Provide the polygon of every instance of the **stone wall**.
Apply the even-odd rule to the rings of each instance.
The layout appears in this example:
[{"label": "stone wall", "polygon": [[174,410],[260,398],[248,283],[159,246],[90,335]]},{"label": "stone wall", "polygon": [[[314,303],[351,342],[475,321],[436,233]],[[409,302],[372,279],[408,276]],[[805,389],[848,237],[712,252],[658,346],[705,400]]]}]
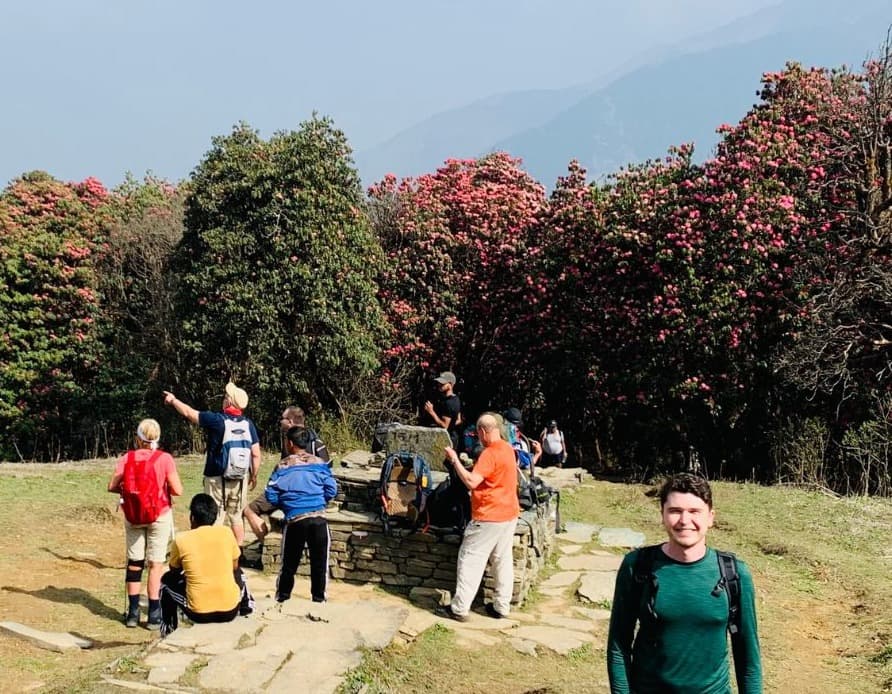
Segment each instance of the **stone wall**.
[{"label": "stone wall", "polygon": [[[452,529],[427,528],[423,532],[394,528],[386,535],[376,511],[379,468],[361,466],[335,469],[335,475],[338,479],[339,493],[327,515],[331,532],[330,571],[333,578],[350,581],[371,582],[406,591],[417,586],[454,591],[457,556],[462,537]],[[525,599],[554,547],[555,524],[552,505],[547,503],[534,510],[523,512],[517,526],[513,548],[515,577],[512,603],[519,604]],[[278,572],[281,541],[281,514],[275,514],[270,520],[271,533],[265,539],[262,554],[264,571]],[[486,599],[490,599],[493,579],[488,568],[481,588]],[[299,569],[300,574],[309,575],[309,560],[305,556]]]}]

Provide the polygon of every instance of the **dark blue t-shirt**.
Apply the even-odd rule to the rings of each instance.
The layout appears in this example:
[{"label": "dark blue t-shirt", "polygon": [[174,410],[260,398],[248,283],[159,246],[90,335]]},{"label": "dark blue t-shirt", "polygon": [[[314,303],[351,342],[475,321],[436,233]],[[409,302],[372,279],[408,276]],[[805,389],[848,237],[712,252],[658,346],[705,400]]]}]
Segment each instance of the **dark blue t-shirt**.
[{"label": "dark blue t-shirt", "polygon": [[225,466],[222,453],[222,444],[225,428],[225,419],[248,422],[251,438],[251,445],[259,442],[259,437],[254,423],[247,417],[239,417],[223,413],[207,411],[201,411],[198,416],[198,425],[207,432],[206,453],[206,461],[203,475],[208,476],[222,476]]}]

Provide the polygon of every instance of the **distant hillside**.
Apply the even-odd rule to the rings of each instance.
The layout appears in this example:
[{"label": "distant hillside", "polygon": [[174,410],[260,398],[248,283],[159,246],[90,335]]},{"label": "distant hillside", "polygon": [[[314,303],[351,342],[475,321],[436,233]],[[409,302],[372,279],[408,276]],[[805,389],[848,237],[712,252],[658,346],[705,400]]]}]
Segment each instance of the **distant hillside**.
[{"label": "distant hillside", "polygon": [[376,147],[357,153],[356,158],[359,169],[366,184],[379,180],[387,173],[394,173],[399,176],[414,175],[434,170],[448,158],[473,158],[491,149],[493,143],[543,124],[590,93],[590,87],[577,87],[564,90],[533,90],[492,96],[465,107],[444,112],[404,131]]},{"label": "distant hillside", "polygon": [[493,97],[433,117],[401,133],[381,145],[358,154],[357,162],[366,184],[378,179],[387,172],[410,176],[436,169],[448,157],[471,157],[495,150],[505,150],[523,159],[528,172],[550,188],[572,159],[579,159],[596,179],[627,164],[662,156],[671,145],[694,141],[698,158],[708,157],[717,141],[715,130],[722,122],[737,122],[755,102],[762,72],[781,69],[788,60],[831,67],[845,63],[857,65],[880,44],[892,19],[892,10],[886,0],[856,0],[819,13],[805,0],[787,0],[677,46],[643,56],[614,75],[599,75],[589,84],[566,90],[516,92]]}]

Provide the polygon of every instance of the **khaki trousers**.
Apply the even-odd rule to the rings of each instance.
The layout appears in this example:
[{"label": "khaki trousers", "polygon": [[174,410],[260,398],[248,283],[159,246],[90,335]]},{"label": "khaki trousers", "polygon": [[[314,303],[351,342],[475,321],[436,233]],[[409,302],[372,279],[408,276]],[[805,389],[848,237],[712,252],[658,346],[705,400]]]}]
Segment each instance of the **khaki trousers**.
[{"label": "khaki trousers", "polygon": [[466,528],[458,556],[456,590],[451,603],[452,611],[457,615],[467,615],[481,583],[488,562],[491,557],[495,583],[493,606],[501,615],[508,615],[510,611],[510,603],[513,591],[513,540],[517,519],[504,522],[489,522],[472,520]]}]

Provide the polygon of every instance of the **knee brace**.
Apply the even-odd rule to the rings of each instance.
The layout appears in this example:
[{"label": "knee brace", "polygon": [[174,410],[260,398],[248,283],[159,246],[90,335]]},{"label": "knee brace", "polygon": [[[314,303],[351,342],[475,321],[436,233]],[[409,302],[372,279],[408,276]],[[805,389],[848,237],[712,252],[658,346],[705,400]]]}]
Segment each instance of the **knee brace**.
[{"label": "knee brace", "polygon": [[145,559],[141,560],[127,560],[126,576],[125,581],[129,583],[132,582],[141,582],[143,570],[145,563]]}]

